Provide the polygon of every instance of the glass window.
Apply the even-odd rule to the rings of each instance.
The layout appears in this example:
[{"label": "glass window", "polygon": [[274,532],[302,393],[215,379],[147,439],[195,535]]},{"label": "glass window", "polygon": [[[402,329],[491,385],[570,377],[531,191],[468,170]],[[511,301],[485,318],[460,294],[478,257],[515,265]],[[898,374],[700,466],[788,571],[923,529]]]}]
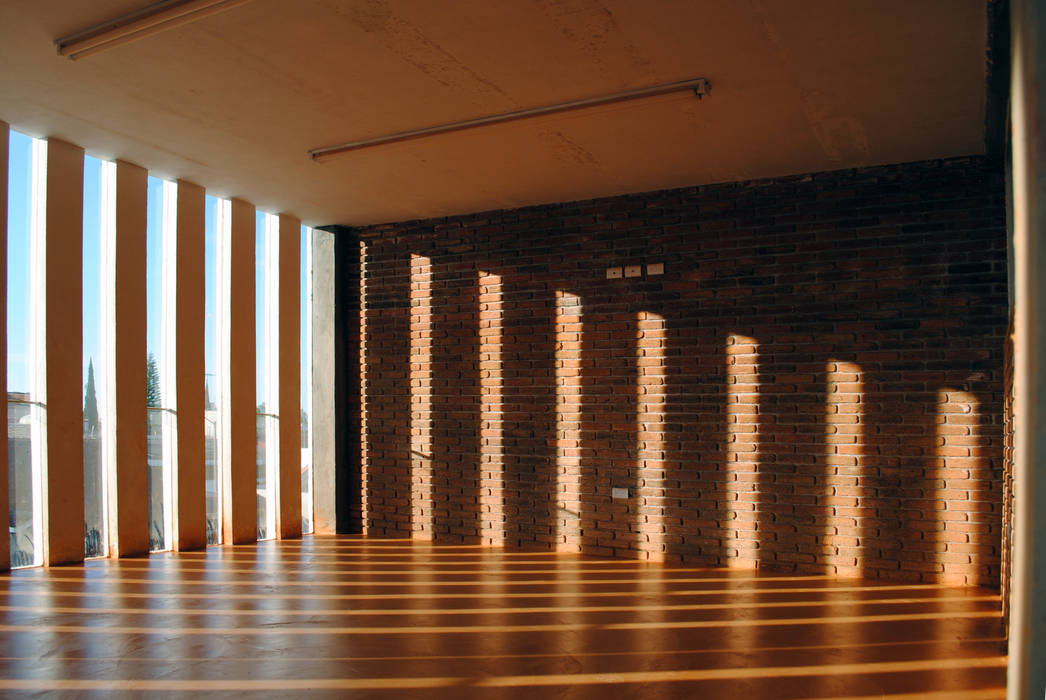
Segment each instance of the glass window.
[{"label": "glass window", "polygon": [[173,298],[174,247],[177,184],[149,177],[147,208],[147,333],[146,388],[148,432],[148,479],[150,550],[159,551],[171,548],[173,526],[171,474],[173,465],[175,415],[171,407],[174,403],[173,388],[173,353],[167,350],[173,347]]},{"label": "glass window", "polygon": [[7,295],[7,353],[9,468],[9,522],[11,567],[37,566],[42,563],[42,548],[39,535],[42,531],[42,469],[43,407],[40,403],[38,353],[34,352],[35,339],[42,336],[41,315],[34,312],[35,288],[42,280],[37,271],[42,269],[42,238],[44,230],[47,143],[11,130],[9,152]]},{"label": "glass window", "polygon": [[218,213],[221,202],[209,194],[206,198],[205,221],[205,458],[207,544],[221,544],[221,474],[219,468],[218,435],[218,415],[219,385],[217,379],[218,368],[217,291]]},{"label": "glass window", "polygon": [[258,516],[257,539],[270,539],[276,537],[276,471],[278,464],[278,398],[276,376],[278,357],[276,340],[278,336],[278,297],[275,292],[278,282],[278,217],[257,211],[256,218],[256,342],[257,458],[257,492]]},{"label": "glass window", "polygon": [[311,287],[311,228],[302,225],[301,230],[300,259],[301,312],[300,323],[301,400],[301,484],[302,506],[302,533],[310,533],[314,532],[313,515],[313,487],[311,421],[312,372],[311,355],[311,318],[312,310]]},{"label": "glass window", "polygon": [[83,413],[85,528],[85,557],[105,557],[107,552],[106,515],[106,479],[103,423],[106,413],[105,371],[107,366],[105,357],[106,335],[105,291],[106,237],[114,219],[115,198],[111,196],[115,180],[115,166],[87,155],[84,170],[83,248]]}]

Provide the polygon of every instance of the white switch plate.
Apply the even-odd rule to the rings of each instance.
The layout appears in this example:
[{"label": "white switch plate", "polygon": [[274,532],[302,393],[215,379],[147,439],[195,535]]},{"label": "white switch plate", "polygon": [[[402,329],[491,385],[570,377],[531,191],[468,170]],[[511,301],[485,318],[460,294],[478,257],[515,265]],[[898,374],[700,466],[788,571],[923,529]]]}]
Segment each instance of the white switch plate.
[{"label": "white switch plate", "polygon": [[624,275],[628,278],[641,276],[642,272],[642,265],[629,265],[624,268]]},{"label": "white switch plate", "polygon": [[652,263],[647,265],[647,275],[649,276],[660,275],[664,274],[664,263]]},{"label": "white switch plate", "polygon": [[616,488],[612,488],[612,499],[625,499],[629,498],[629,488],[618,488],[614,487]]},{"label": "white switch plate", "polygon": [[606,279],[618,279],[622,277],[622,268],[618,267],[611,268],[606,268]]}]

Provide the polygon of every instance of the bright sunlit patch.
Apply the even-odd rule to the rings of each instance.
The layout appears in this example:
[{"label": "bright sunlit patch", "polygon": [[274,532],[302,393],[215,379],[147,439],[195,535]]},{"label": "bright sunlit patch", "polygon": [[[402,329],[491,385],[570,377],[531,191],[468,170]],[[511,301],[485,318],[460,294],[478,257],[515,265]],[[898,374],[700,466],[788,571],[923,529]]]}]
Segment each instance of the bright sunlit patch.
[{"label": "bright sunlit patch", "polygon": [[664,432],[666,419],[665,410],[665,364],[664,349],[666,325],[664,316],[651,312],[639,312],[637,320],[636,355],[637,377],[637,471],[640,476],[636,483],[637,501],[645,506],[643,515],[635,514],[640,545],[647,553],[649,561],[661,561],[664,557],[665,522],[662,510],[653,508],[649,499],[656,503],[664,499],[666,483],[664,460],[665,456]]},{"label": "bright sunlit patch", "polygon": [[410,423],[411,477],[411,525],[415,539],[431,540],[433,535],[432,394],[432,346],[431,285],[432,275],[431,262],[428,257],[411,254],[410,281],[410,383],[411,418]]},{"label": "bright sunlit patch", "polygon": [[505,687],[671,682],[714,680],[739,680],[749,678],[777,678],[807,676],[916,672],[1005,667],[1006,657],[993,656],[968,658],[816,665],[655,671],[604,673],[558,674],[519,676],[498,676],[478,681],[475,685],[481,687]]},{"label": "bright sunlit patch", "polygon": [[[162,595],[166,599],[193,600],[253,600],[366,601],[467,600],[534,599],[561,598],[563,593],[556,591],[549,592],[528,590],[516,592],[500,590],[488,591],[449,592],[343,593],[278,593],[272,592],[258,593],[244,592],[222,593],[207,592],[195,593],[164,591]],[[742,589],[747,596],[788,596],[803,594],[850,596],[856,593],[868,593],[886,591],[926,591],[941,590],[937,584],[904,584],[895,585],[819,587],[767,588],[752,587],[741,589],[737,587],[708,589],[666,590],[660,593],[668,599],[679,597],[722,597]],[[58,597],[88,598],[101,597],[121,597],[137,599],[154,599],[157,594],[151,591],[142,592],[124,591],[114,595],[106,592],[55,591],[50,583],[84,583],[83,579],[49,579],[30,583],[41,583],[47,587],[46,595]],[[634,599],[634,591],[584,591],[577,594],[584,599],[602,599],[609,598]],[[154,585],[163,581],[107,579],[106,583],[149,583]],[[31,585],[24,590],[10,590],[5,593],[36,595]],[[313,583],[308,586],[315,591],[318,585]]]},{"label": "bright sunlit patch", "polygon": [[[297,580],[280,582],[283,587],[315,587],[320,585],[329,587],[404,588],[420,587],[426,589],[432,587],[538,587],[542,586],[559,587],[564,585],[587,586],[627,585],[643,583],[644,579],[635,577],[609,578],[569,578],[565,576],[550,576],[546,579],[504,580],[500,579],[476,580],[433,581],[429,577],[378,581],[373,580],[347,581],[342,576],[333,581]],[[731,584],[723,590],[738,590],[737,581],[726,580],[720,577],[694,577],[662,578],[655,575],[648,578],[665,585],[665,595],[674,593],[671,587],[681,587],[685,584]],[[136,583],[171,586],[214,585],[216,578],[170,580],[165,577],[151,578],[118,578],[114,576],[105,577],[105,582]],[[234,573],[228,580],[222,580],[223,586],[269,586],[267,582]],[[56,582],[86,582],[98,579],[63,576],[51,576],[39,582],[44,584]]]},{"label": "bright sunlit patch", "polygon": [[239,691],[244,692],[330,690],[404,690],[461,686],[487,688],[605,685],[624,683],[669,683],[724,680],[790,678],[812,676],[850,676],[860,674],[895,674],[925,672],[958,671],[977,668],[1005,668],[1006,657],[982,657],[792,666],[630,671],[591,673],[515,675],[484,677],[410,677],[283,679],[199,680],[92,680],[0,679],[0,689],[15,690],[181,691]]},{"label": "bright sunlit patch", "polygon": [[581,413],[582,386],[581,381],[582,314],[581,297],[558,289],[556,293],[555,338],[556,449],[556,479],[555,504],[556,544],[559,551],[577,551],[580,546]]},{"label": "bright sunlit patch", "polygon": [[857,547],[860,543],[857,536],[858,524],[856,517],[848,512],[856,510],[859,505],[858,496],[860,484],[860,460],[864,447],[864,413],[865,397],[863,376],[861,366],[852,362],[829,360],[826,365],[824,440],[825,450],[825,485],[822,497],[828,510],[821,537],[826,550],[825,559],[840,575],[859,575]]},{"label": "bright sunlit patch", "polygon": [[976,689],[963,688],[956,690],[934,691],[922,691],[914,693],[878,693],[874,695],[817,697],[806,700],[989,700],[1006,698],[1006,690],[1002,688]]},{"label": "bright sunlit patch", "polygon": [[[838,611],[880,606],[918,606],[924,608],[951,603],[998,603],[998,596],[942,596],[930,598],[892,598],[861,600],[823,601],[812,600],[788,601],[682,604],[573,605],[560,605],[517,607],[417,608],[332,609],[323,611],[326,617],[404,616],[445,615],[451,616],[556,614],[565,613],[637,613],[705,611],[753,610],[800,608],[830,608]],[[272,609],[214,608],[166,608],[36,605],[0,605],[0,611],[42,614],[197,616],[269,617],[274,615],[315,617],[316,610],[286,608]],[[829,623],[836,615],[829,615],[817,618]]]},{"label": "bright sunlit patch", "polygon": [[[625,567],[616,568],[612,566],[592,567],[573,565],[568,563],[561,567],[539,568],[524,563],[498,562],[499,575],[507,577],[545,575],[628,574],[634,575],[637,581],[652,579],[672,581],[672,573],[694,573],[694,569],[667,567],[648,571]],[[251,574],[255,575],[266,574],[277,575],[287,570],[287,566],[235,566],[235,562],[223,563],[206,563],[202,566],[173,565],[169,567],[137,563],[130,559],[119,563],[119,571],[138,573],[156,572],[171,573]],[[327,575],[356,578],[378,575],[405,575],[417,570],[417,565],[406,562],[385,562],[380,566],[397,568],[368,568],[363,564],[347,562],[322,565],[308,564],[308,576]],[[428,577],[455,575],[472,575],[489,571],[487,564],[481,561],[474,564],[449,562],[426,563],[424,574]],[[64,571],[86,570],[95,571],[91,567],[63,566]],[[721,577],[717,580],[745,580]],[[287,560],[286,564],[304,563]]]},{"label": "bright sunlit patch", "polygon": [[751,568],[756,564],[755,533],[758,522],[758,505],[755,499],[756,483],[760,456],[759,449],[759,413],[760,389],[758,341],[754,338],[731,333],[726,340],[726,462],[725,491],[727,501],[722,509],[725,522],[720,525],[724,540],[724,562],[728,567]]},{"label": "bright sunlit patch", "polygon": [[61,691],[144,692],[245,692],[256,693],[280,691],[298,691],[303,693],[318,690],[409,690],[457,686],[462,685],[465,679],[450,677],[389,677],[385,678],[307,679],[284,679],[262,680],[253,679],[233,680],[90,680],[83,679],[47,680],[12,679],[0,681],[0,689],[30,691],[56,690]]},{"label": "bright sunlit patch", "polygon": [[481,503],[484,515],[480,533],[488,544],[497,545],[504,544],[506,520],[504,509],[503,386],[502,346],[503,342],[503,314],[502,277],[480,271],[478,279],[481,409]]},{"label": "bright sunlit patch", "polygon": [[[981,433],[980,400],[971,392],[945,388],[938,391],[935,439],[935,467],[926,477],[944,486],[928,497],[935,503],[943,505],[943,510],[937,510],[934,515],[943,527],[943,535],[940,539],[944,552],[928,554],[941,570],[940,578],[947,583],[982,585],[990,583],[989,567],[979,565],[983,549],[991,549],[990,545],[977,546],[971,533],[976,530],[981,509],[971,507],[971,501],[990,500],[984,485],[991,477],[990,459],[982,448],[987,442]],[[997,571],[994,580],[998,581]]]},{"label": "bright sunlit patch", "polygon": [[[855,644],[842,642],[829,645],[790,644],[783,646],[757,646],[746,647],[745,652],[752,653],[798,650],[812,652],[846,649],[866,650],[871,649],[894,650],[930,650],[935,654],[947,653],[948,649],[940,646],[940,640],[903,640],[905,641],[875,642]],[[562,658],[562,654],[556,650],[542,653],[494,653],[439,655],[390,655],[372,656],[360,655],[346,656],[336,655],[319,657],[328,662],[345,661],[367,662],[378,661],[443,661],[505,659],[537,659]],[[599,651],[583,651],[571,652],[572,656],[588,658],[620,658],[626,660],[637,657],[668,657],[722,655],[723,649],[714,648],[688,648]],[[992,654],[998,649],[998,644],[1005,642],[1003,637],[967,638],[950,646],[956,652],[967,651],[966,646],[982,648]],[[108,656],[91,654],[87,658],[93,661],[119,661],[123,664],[150,664],[160,660],[170,660],[169,656]],[[317,656],[297,656],[280,654],[281,661],[317,661]],[[229,655],[221,657],[225,662],[256,661],[257,657]],[[213,656],[178,656],[180,661],[215,661]],[[24,661],[34,657],[5,656],[6,661]],[[80,657],[66,656],[70,660],[80,660]]]},{"label": "bright sunlit patch", "polygon": [[257,627],[192,627],[61,625],[37,625],[0,624],[0,632],[15,633],[106,634],[149,635],[154,634],[198,636],[223,635],[266,636],[337,635],[341,636],[368,635],[466,634],[598,631],[710,629],[724,628],[851,625],[861,623],[902,622],[908,623],[920,621],[999,618],[996,611],[950,611],[952,612],[837,616],[829,618],[813,617],[761,619],[691,620],[646,622],[628,622],[601,624],[584,622],[578,623],[471,625],[422,625],[410,624],[402,626],[385,625],[369,627],[357,625],[349,627],[311,625],[296,627],[285,625]]}]

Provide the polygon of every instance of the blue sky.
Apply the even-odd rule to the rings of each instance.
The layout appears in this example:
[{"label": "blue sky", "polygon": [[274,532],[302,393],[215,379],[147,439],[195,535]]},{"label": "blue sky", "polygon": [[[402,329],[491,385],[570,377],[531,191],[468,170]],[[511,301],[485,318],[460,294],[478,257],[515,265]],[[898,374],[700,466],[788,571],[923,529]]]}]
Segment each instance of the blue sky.
[{"label": "blue sky", "polygon": [[30,217],[31,159],[32,147],[30,138],[11,130],[10,143],[8,217],[8,288],[7,307],[8,329],[8,392],[29,392],[28,372],[29,322],[27,311],[30,294],[28,272],[30,264],[29,235]]},{"label": "blue sky", "polygon": [[[29,343],[30,253],[29,242],[31,182],[32,138],[11,130],[10,137],[8,219],[8,391],[29,392]],[[100,381],[101,325],[101,194],[102,160],[87,156],[84,170],[83,378],[86,383],[88,362],[93,359],[96,381]],[[161,361],[162,267],[162,210],[163,180],[148,177],[147,241],[147,351]],[[216,313],[217,198],[207,195],[206,200],[205,241],[206,316],[205,321],[205,360],[208,386],[212,400],[217,396],[214,381],[217,366]],[[256,218],[256,320],[259,340],[265,325],[263,276],[265,267],[264,213],[258,212]],[[258,340],[257,345],[258,390],[259,404],[264,390],[264,367],[266,344]],[[302,227],[301,261],[302,295],[307,291],[306,228]],[[303,308],[301,327],[303,335],[307,329],[307,319]],[[307,401],[308,387],[303,382],[302,399]]]},{"label": "blue sky", "polygon": [[101,368],[100,363],[102,335],[101,320],[101,301],[102,297],[101,282],[101,191],[102,161],[88,156],[85,160],[84,180],[83,305],[84,312],[83,335],[83,376],[86,383],[88,362],[93,359],[97,391]]},{"label": "blue sky", "polygon": [[262,212],[256,210],[256,241],[255,254],[256,280],[255,291],[256,325],[255,329],[256,339],[256,363],[257,369],[256,404],[266,403],[266,411],[272,411],[272,407],[265,399],[265,365],[267,344],[265,340],[267,333],[265,312],[266,234],[265,228],[266,222],[266,215]]},{"label": "blue sky", "polygon": [[205,206],[205,284],[206,291],[205,312],[205,379],[210,400],[214,402],[217,398],[217,364],[218,360],[216,330],[217,236],[217,220],[218,198],[207,194]]},{"label": "blue sky", "polygon": [[[30,212],[32,139],[17,132],[10,131],[8,233],[8,391],[29,392],[29,367],[30,327],[28,311],[30,294]],[[94,361],[96,382],[100,379],[101,329],[101,191],[102,161],[89,156],[85,160],[84,174],[83,245],[83,376],[86,383],[88,362]],[[159,254],[162,181],[150,177],[147,240],[147,286],[148,319],[147,350],[159,356],[160,341],[159,320],[160,309]]]},{"label": "blue sky", "polygon": [[[163,181],[149,175],[147,198],[147,254],[147,336],[146,340],[147,354],[154,355],[159,367],[163,362],[161,342],[162,300],[162,227],[163,205]],[[166,395],[163,400],[166,407]]]}]

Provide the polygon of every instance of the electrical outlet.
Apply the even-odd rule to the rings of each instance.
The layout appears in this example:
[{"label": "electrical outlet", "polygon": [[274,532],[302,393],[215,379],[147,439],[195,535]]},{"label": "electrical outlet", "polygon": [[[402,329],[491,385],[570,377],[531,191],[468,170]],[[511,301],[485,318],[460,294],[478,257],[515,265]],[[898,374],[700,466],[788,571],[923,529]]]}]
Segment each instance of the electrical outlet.
[{"label": "electrical outlet", "polygon": [[606,279],[620,279],[622,276],[622,268],[618,267],[606,268]]},{"label": "electrical outlet", "polygon": [[624,268],[624,276],[628,278],[641,276],[642,272],[642,265],[629,265]]},{"label": "electrical outlet", "polygon": [[614,487],[612,490],[612,499],[625,499],[629,498],[629,488],[621,488]]},{"label": "electrical outlet", "polygon": [[647,265],[647,275],[650,276],[660,275],[664,274],[664,263],[652,263]]}]

